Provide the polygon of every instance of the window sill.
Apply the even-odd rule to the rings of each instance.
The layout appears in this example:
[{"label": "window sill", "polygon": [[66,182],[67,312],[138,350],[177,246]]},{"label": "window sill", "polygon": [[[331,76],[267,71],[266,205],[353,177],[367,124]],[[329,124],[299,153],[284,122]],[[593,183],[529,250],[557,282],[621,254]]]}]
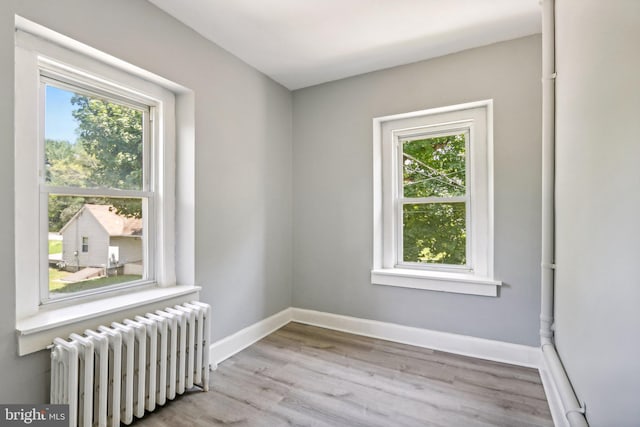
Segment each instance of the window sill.
[{"label": "window sill", "polygon": [[42,309],[38,314],[16,321],[16,327],[18,338],[18,352],[20,356],[44,349],[52,342],[55,337],[65,337],[74,332],[79,333],[89,328],[94,328],[102,324],[107,324],[150,311],[196,299],[201,288],[196,286],[171,286],[173,287],[147,289],[115,296],[54,309]]},{"label": "window sill", "polygon": [[470,274],[420,270],[400,269],[375,269],[371,271],[371,280],[373,284],[428,290],[475,295],[498,297],[498,287],[502,285],[502,282],[487,278]]}]

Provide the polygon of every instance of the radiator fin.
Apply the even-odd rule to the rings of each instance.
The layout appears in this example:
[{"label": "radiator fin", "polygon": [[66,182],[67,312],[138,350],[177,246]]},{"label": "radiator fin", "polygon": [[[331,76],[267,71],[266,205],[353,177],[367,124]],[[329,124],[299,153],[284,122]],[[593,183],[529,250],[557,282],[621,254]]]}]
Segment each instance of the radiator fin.
[{"label": "radiator fin", "polygon": [[179,395],[196,386],[208,392],[209,372],[209,337],[210,305],[195,301],[137,316],[77,334],[72,334],[66,339],[55,337],[51,352],[51,403],[70,404],[69,425],[87,427],[116,427],[122,424],[129,424]]}]

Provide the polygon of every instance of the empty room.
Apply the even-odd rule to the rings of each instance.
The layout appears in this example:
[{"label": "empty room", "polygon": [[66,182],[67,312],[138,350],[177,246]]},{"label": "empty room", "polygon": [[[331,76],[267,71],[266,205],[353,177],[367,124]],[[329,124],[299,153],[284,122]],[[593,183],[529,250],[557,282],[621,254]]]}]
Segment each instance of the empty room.
[{"label": "empty room", "polygon": [[0,4],[0,191],[5,206],[0,212],[2,296],[0,300],[0,426],[375,426],[640,427],[640,244],[640,166],[640,2],[636,0],[25,0],[3,0]]}]

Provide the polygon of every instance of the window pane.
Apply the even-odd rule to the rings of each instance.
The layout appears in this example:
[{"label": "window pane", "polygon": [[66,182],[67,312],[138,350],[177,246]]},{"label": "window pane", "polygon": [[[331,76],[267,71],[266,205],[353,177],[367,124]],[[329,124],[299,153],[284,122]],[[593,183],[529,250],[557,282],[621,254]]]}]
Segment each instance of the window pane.
[{"label": "window pane", "polygon": [[403,191],[404,197],[443,197],[464,196],[466,192],[465,174],[466,170],[466,133],[460,133],[455,135],[434,137],[419,140],[405,141],[403,145]]},{"label": "window pane", "polygon": [[466,203],[431,203],[429,204],[404,204],[403,209],[403,262],[427,263],[457,265],[466,265]]},{"label": "window pane", "polygon": [[56,186],[91,187],[137,190],[142,189],[143,169],[143,111],[92,96],[75,93],[71,91],[53,86],[46,85],[45,117],[45,149],[46,183]]},{"label": "window pane", "polygon": [[143,199],[125,199],[50,195],[48,207],[49,217],[49,244],[48,265],[50,298],[60,297],[68,294],[142,279],[144,269],[142,215]]}]

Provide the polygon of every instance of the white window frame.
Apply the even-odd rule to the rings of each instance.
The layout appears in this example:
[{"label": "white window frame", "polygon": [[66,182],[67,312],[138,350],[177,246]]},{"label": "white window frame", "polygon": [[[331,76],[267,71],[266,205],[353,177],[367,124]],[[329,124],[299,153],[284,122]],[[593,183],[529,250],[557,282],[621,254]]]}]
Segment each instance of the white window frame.
[{"label": "white window frame", "polygon": [[[374,146],[374,240],[373,266],[370,279],[375,284],[487,296],[497,296],[501,282],[493,278],[493,100],[475,102],[381,117],[373,118]],[[468,132],[466,155],[466,180],[467,190],[465,196],[450,199],[459,202],[465,201],[467,220],[467,263],[463,266],[404,262],[402,252],[402,204],[410,200],[402,197],[402,141],[441,136],[455,132]]]},{"label": "white window frame", "polygon": [[[161,153],[166,149],[159,124],[163,110],[168,110],[168,114],[173,115],[173,95],[159,88],[152,94],[143,94],[142,82],[134,81],[128,76],[130,85],[135,84],[135,87],[126,87],[119,82],[125,79],[124,73],[111,73],[110,79],[119,79],[118,83],[79,69],[70,64],[79,64],[79,57],[69,53],[63,60],[68,62],[62,63],[44,55],[55,54],[47,42],[30,36],[25,33],[19,33],[19,47],[31,45],[34,49],[27,54],[35,55],[38,65],[39,107],[36,155],[38,159],[38,167],[35,172],[38,177],[40,224],[40,261],[38,265],[40,272],[40,304],[51,304],[64,300],[77,300],[89,296],[107,294],[120,289],[156,284],[156,276],[162,277],[163,271],[155,270],[156,246],[160,230],[155,221],[164,217],[163,209],[156,207],[156,197],[161,185],[158,180],[160,176],[156,172]],[[66,90],[101,98],[134,108],[142,112],[143,143],[143,180],[141,190],[127,190],[108,188],[82,188],[63,186],[51,186],[46,183],[44,167],[45,161],[45,93],[47,84]],[[51,194],[66,196],[127,197],[141,198],[143,207],[143,266],[144,272],[141,280],[108,286],[82,292],[71,293],[62,297],[50,298],[48,284],[48,269],[44,264],[47,257],[48,213],[48,199]],[[29,84],[22,89],[27,97],[33,85]],[[25,163],[24,173],[34,173],[33,168],[28,168]],[[21,130],[20,135],[29,135],[28,129]],[[29,156],[34,154],[33,147],[29,146]],[[30,143],[25,140],[24,147]],[[82,253],[86,253],[82,245]]]},{"label": "white window frame", "polygon": [[[96,326],[89,319],[100,318],[102,323],[117,320],[135,307],[148,307],[188,301],[198,297],[199,287],[195,286],[193,272],[193,184],[191,173],[193,166],[193,93],[181,86],[20,17],[16,16],[15,77],[15,235],[20,237],[15,239],[16,321],[19,354],[26,354],[44,348],[54,337]],[[155,223],[152,231],[145,227],[145,233],[155,235],[152,280],[130,286],[83,294],[42,304],[40,298],[41,268],[39,264],[46,240],[41,231],[44,221],[39,209],[41,194],[39,171],[42,157],[40,117],[42,113],[39,109],[40,70],[44,66],[73,76],[73,80],[87,83],[92,87],[141,100],[147,105],[153,105],[156,111],[154,122],[158,142],[152,153],[155,204],[150,215],[154,215]],[[176,206],[176,162],[180,162],[180,204]],[[179,254],[180,286],[176,283],[176,247],[182,250]],[[176,236],[176,214],[181,216],[185,225],[179,228],[181,234]],[[179,161],[176,155],[176,138],[182,142]],[[176,111],[175,102],[181,106],[181,112]]]}]

